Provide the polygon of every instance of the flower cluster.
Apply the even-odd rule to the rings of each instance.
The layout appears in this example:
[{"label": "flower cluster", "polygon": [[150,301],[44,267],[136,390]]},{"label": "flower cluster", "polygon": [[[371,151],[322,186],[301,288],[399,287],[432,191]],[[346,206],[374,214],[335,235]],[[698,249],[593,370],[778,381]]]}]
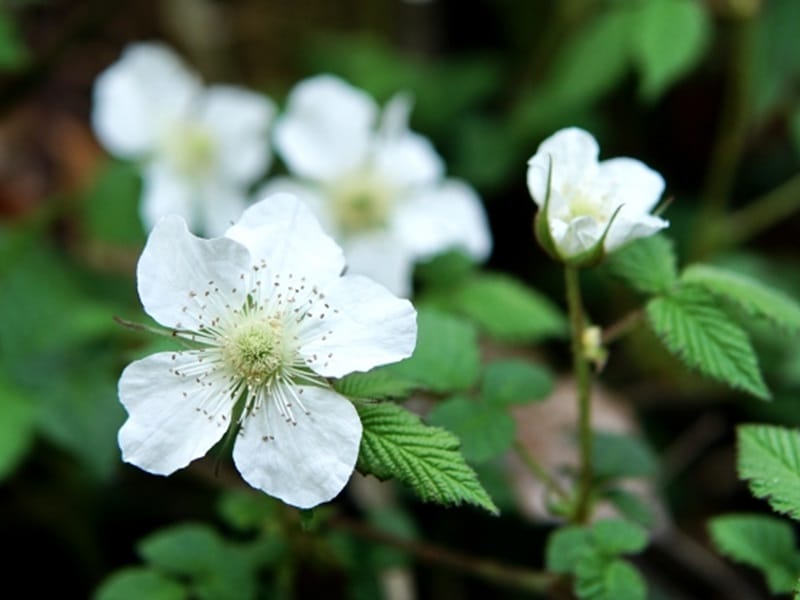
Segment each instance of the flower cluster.
[{"label": "flower cluster", "polygon": [[138,291],[145,311],[187,345],[186,350],[157,353],[129,365],[121,375],[118,394],[129,415],[118,436],[124,460],[154,474],[169,474],[204,455],[232,426],[238,428],[232,456],[244,479],[253,486],[298,507],[310,507],[335,497],[348,480],[356,464],[361,436],[361,423],[352,402],[333,391],[327,379],[409,357],[416,342],[416,312],[411,305],[361,275],[341,276],[345,262],[340,248],[324,233],[310,211],[294,197],[282,193],[251,206],[223,237],[207,240],[192,236],[181,216],[166,216],[151,231],[137,268]]},{"label": "flower cluster", "polygon": [[269,130],[275,111],[273,103],[263,95],[237,87],[225,85],[203,86],[199,78],[169,48],[157,43],[137,43],[127,48],[120,59],[100,74],[95,84],[92,120],[96,135],[109,152],[121,158],[141,160],[143,169],[143,198],[141,204],[141,217],[147,229],[151,229],[162,215],[175,214],[184,216],[193,231],[214,235],[222,233],[241,213],[245,206],[250,185],[263,175],[270,163]]}]

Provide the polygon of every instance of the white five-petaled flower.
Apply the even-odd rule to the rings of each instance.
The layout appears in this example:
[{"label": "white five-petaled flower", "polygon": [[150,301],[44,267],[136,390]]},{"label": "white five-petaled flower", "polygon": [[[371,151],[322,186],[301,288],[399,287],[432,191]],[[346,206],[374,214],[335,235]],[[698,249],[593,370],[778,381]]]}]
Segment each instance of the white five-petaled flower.
[{"label": "white five-petaled flower", "polygon": [[381,113],[375,101],[364,92],[331,75],[320,75],[300,82],[290,93],[285,114],[278,118],[275,125],[275,146],[292,175],[267,182],[264,192],[286,191],[295,193],[310,205],[326,230],[342,245],[351,272],[368,275],[402,297],[410,294],[413,263],[451,249],[461,249],[478,261],[485,259],[490,252],[491,238],[482,204],[476,192],[462,180],[445,179],[442,160],[427,139],[408,130],[409,100],[397,95]]},{"label": "white five-petaled flower", "polygon": [[[549,194],[546,218],[552,240],[559,257],[566,260],[594,250],[605,234],[602,251],[610,252],[630,241],[651,235],[668,226],[668,222],[650,214],[660,198],[665,186],[662,176],[638,160],[621,157],[598,162],[599,147],[593,136],[580,128],[568,128],[559,131],[542,142],[534,156],[529,160],[527,180],[530,193],[540,210],[544,210],[546,198]],[[551,179],[548,193],[548,175]]]},{"label": "white five-petaled flower", "polygon": [[136,43],[127,48],[120,59],[99,75],[95,84],[92,120],[96,135],[109,152],[121,158],[143,161],[143,196],[140,211],[145,225],[149,230],[162,215],[177,214],[185,218],[193,231],[219,235],[238,218],[245,206],[249,186],[265,173],[270,161],[269,128],[275,112],[274,104],[263,95],[227,84],[204,87],[198,75],[190,70],[172,50],[158,43]]},{"label": "white five-petaled flower", "polygon": [[416,342],[416,314],[411,304],[390,294],[385,288],[360,275],[341,275],[345,265],[341,249],[322,230],[310,211],[293,196],[282,193],[251,206],[223,237],[207,240],[193,236],[179,216],[166,216],[153,228],[139,262],[137,273],[139,295],[146,311],[190,346],[186,350],[157,353],[129,365],[120,376],[119,396],[129,415],[118,436],[124,460],[154,474],[169,474],[204,455],[232,427],[239,427],[233,450],[234,462],[248,484],[303,509],[332,499],[348,481],[357,460],[362,427],[354,405],[331,388],[326,378],[366,370],[410,356]]}]

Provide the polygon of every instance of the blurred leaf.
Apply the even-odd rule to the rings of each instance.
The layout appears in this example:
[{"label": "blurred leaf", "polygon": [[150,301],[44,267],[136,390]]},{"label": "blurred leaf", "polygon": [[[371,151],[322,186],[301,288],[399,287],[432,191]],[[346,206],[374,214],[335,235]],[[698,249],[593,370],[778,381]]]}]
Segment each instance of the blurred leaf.
[{"label": "blurred leaf", "polygon": [[0,482],[11,475],[32,444],[35,432],[36,414],[36,406],[30,397],[7,380],[0,371]]},{"label": "blurred leaf", "polygon": [[442,427],[456,434],[461,442],[461,452],[468,461],[484,462],[500,455],[510,448],[515,434],[515,424],[513,419],[503,408],[478,400],[457,396],[436,404],[427,417],[427,421],[433,425]]},{"label": "blurred leaf", "polygon": [[712,540],[719,552],[735,561],[757,569],[765,576],[770,590],[774,594],[784,594],[792,592],[800,567],[800,554],[796,548],[793,528],[790,524],[774,517],[755,514],[750,515],[740,514],[715,517],[708,523]]},{"label": "blurred leaf", "polygon": [[97,176],[92,187],[87,193],[84,200],[85,222],[89,235],[95,239],[120,245],[137,246],[143,245],[145,237],[139,214],[139,208],[141,192],[141,183],[138,166],[132,164],[109,160]]},{"label": "blurred leaf", "polygon": [[655,475],[658,469],[658,464],[656,455],[650,447],[642,440],[631,435],[606,432],[594,431],[592,444],[593,470],[596,479],[608,479],[630,477],[650,477]]},{"label": "blurred leaf", "polygon": [[675,81],[695,66],[702,57],[705,50],[709,43],[712,29],[709,17],[702,3],[695,0],[651,0],[642,3],[636,15],[632,30],[633,58],[641,73],[640,93],[644,97],[651,100],[659,96]]},{"label": "blurred leaf", "polygon": [[18,69],[24,66],[29,59],[29,54],[22,37],[10,13],[7,13],[4,9],[0,9],[0,71],[9,71]]},{"label": "blurred leaf", "polygon": [[102,583],[93,596],[94,600],[189,600],[189,592],[179,583],[154,570],[146,568],[126,568],[114,573]]},{"label": "blurred leaf", "polygon": [[462,282],[475,268],[475,261],[461,250],[452,250],[437,255],[423,262],[417,263],[415,267],[415,275],[424,283],[437,286],[452,287]]},{"label": "blurred leaf", "polygon": [[755,21],[755,54],[753,82],[750,86],[750,91],[754,96],[754,109],[757,115],[763,117],[776,105],[794,97],[794,90],[800,76],[800,40],[797,35],[797,24],[800,20],[800,4],[794,0],[770,0],[761,4],[759,17]]},{"label": "blurred leaf", "polygon": [[645,528],[651,528],[655,522],[655,515],[650,501],[643,498],[637,494],[621,488],[614,488],[602,491],[602,497],[611,503],[624,518]]},{"label": "blurred leaf", "polygon": [[793,143],[794,143],[796,153],[800,155],[800,106],[797,106],[791,114],[789,125]]},{"label": "blurred leaf", "polygon": [[623,519],[606,519],[594,523],[590,528],[591,539],[594,546],[601,554],[611,556],[641,552],[646,547],[648,540],[647,532],[639,525]]},{"label": "blurred leaf", "polygon": [[546,549],[546,566],[549,571],[565,574],[574,573],[580,558],[585,554],[592,551],[590,535],[586,528],[577,526],[567,526],[555,530],[548,538]]},{"label": "blurred leaf", "polygon": [[788,514],[796,519],[800,519],[800,431],[776,426],[758,425],[740,425],[737,430],[738,449],[737,464],[739,477],[744,480],[748,480],[751,492],[757,497],[766,499],[775,511]]},{"label": "blurred leaf", "polygon": [[219,511],[224,521],[237,530],[244,531],[262,528],[276,517],[277,500],[262,494],[244,490],[228,490],[220,497]]},{"label": "blurred leaf", "polygon": [[363,431],[357,468],[362,472],[372,474],[381,479],[396,478],[412,488],[423,501],[431,501],[443,504],[459,504],[466,502],[483,508],[494,514],[498,512],[496,507],[458,451],[459,445],[458,439],[448,431],[424,425],[417,416],[392,403],[356,403],[362,423]]},{"label": "blurred leaf", "polygon": [[770,394],[762,378],[756,357],[747,335],[726,313],[719,309],[713,296],[697,288],[680,288],[669,295],[652,299],[647,305],[647,314],[653,328],[670,352],[692,367],[709,376],[763,399],[769,399]]},{"label": "blurred leaf", "polygon": [[795,332],[800,332],[800,303],[782,292],[766,285],[757,280],[744,275],[708,265],[698,264],[686,268],[681,277],[684,283],[701,286],[713,294],[737,304],[749,315],[766,319],[776,326]]},{"label": "blurred leaf", "polygon": [[445,393],[465,390],[470,388],[478,378],[480,357],[475,330],[470,324],[461,319],[438,311],[421,308],[418,312],[418,335],[416,347],[411,357],[400,362],[383,367],[381,370],[400,380],[413,381],[432,391]]},{"label": "blurred leaf", "polygon": [[518,167],[521,151],[518,131],[508,126],[507,122],[499,118],[480,115],[466,115],[452,134],[456,138],[451,166],[453,173],[462,176],[478,188],[487,189],[498,187],[507,182],[509,177]]},{"label": "blurred leaf", "polygon": [[633,242],[613,253],[609,258],[608,265],[612,273],[626,281],[629,285],[642,292],[651,294],[666,293],[675,285],[677,278],[676,256],[670,239],[662,235],[653,235]]},{"label": "blurred leaf", "polygon": [[580,560],[576,569],[575,591],[581,600],[645,600],[647,596],[647,590],[644,580],[635,568],[626,561],[606,558],[596,555],[589,555]]},{"label": "blurred leaf", "polygon": [[485,367],[481,386],[481,396],[489,404],[499,406],[527,403],[534,400],[543,400],[551,394],[554,385],[552,373],[546,368],[540,365],[516,359],[496,360]]},{"label": "blurred leaf", "polygon": [[[399,507],[393,506],[381,506],[368,510],[367,520],[376,530],[381,531],[403,540],[415,540],[418,536],[417,529],[409,513]],[[409,565],[409,557],[406,552],[383,544],[375,544],[369,552],[370,570],[379,571],[395,567]]]}]

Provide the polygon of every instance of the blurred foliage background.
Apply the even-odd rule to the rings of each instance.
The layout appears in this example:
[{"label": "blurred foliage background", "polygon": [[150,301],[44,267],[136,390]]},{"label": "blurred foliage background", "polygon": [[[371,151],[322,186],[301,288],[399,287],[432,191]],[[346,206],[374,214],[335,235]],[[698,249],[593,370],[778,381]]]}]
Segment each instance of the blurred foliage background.
[{"label": "blurred foliage background", "polygon": [[[515,276],[561,303],[560,272],[534,243],[530,228],[535,209],[525,186],[526,162],[543,138],[567,124],[585,127],[599,139],[603,158],[622,155],[638,157],[664,175],[671,203],[666,214],[683,263],[705,259],[753,274],[800,299],[800,35],[800,3],[793,0],[337,0],[187,0],[124,2],[52,0],[0,1],[0,536],[5,548],[5,586],[19,585],[31,597],[87,598],[113,571],[147,563],[194,585],[193,597],[370,597],[391,587],[380,573],[414,574],[421,597],[480,597],[486,593],[523,594],[433,563],[427,567],[418,548],[386,548],[376,530],[538,568],[548,524],[530,520],[495,469],[484,466],[480,476],[504,511],[498,519],[467,508],[451,509],[423,505],[404,495],[380,513],[366,511],[374,530],[352,520],[319,536],[282,507],[247,493],[224,457],[206,459],[167,480],[121,464],[115,435],[125,416],[116,398],[116,379],[126,363],[156,347],[141,335],[116,325],[112,316],[141,321],[133,270],[145,237],[136,212],[140,184],[135,167],[111,160],[97,145],[89,124],[93,80],[133,40],[163,40],[175,48],[210,81],[247,85],[281,102],[294,83],[308,75],[332,71],[384,101],[400,89],[413,93],[412,127],[433,141],[452,173],[473,183],[485,201],[496,244],[488,267]],[[731,598],[732,580],[740,597],[763,597],[763,583],[750,572],[735,574],[707,548],[706,517],[740,509],[764,510],[735,479],[733,427],[747,420],[800,425],[800,343],[754,328],[753,333],[775,400],[767,405],[685,375],[643,332],[614,347],[604,377],[659,455],[658,495],[664,500],[666,534],[637,561],[661,598]],[[637,305],[637,297],[597,274],[587,276],[589,314],[606,325]],[[549,342],[535,348],[558,371],[568,370],[566,350]],[[183,597],[148,570],[145,579],[163,598]],[[344,514],[359,514],[358,501],[343,495]],[[251,531],[266,518],[274,530],[254,538]],[[503,346],[502,352],[530,352],[530,348]]]}]

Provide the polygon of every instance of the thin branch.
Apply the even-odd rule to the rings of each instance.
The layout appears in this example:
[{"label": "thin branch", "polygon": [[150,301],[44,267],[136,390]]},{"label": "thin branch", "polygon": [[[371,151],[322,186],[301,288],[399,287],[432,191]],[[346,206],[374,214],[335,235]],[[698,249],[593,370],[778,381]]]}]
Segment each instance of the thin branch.
[{"label": "thin branch", "polygon": [[603,345],[608,345],[616,341],[628,333],[641,323],[645,315],[644,309],[640,308],[627,314],[606,328],[603,332],[602,341]]},{"label": "thin branch", "polygon": [[519,441],[515,441],[513,446],[517,455],[536,478],[543,482],[547,488],[551,490],[563,500],[569,500],[570,496],[567,492],[560,484],[532,455]]}]

